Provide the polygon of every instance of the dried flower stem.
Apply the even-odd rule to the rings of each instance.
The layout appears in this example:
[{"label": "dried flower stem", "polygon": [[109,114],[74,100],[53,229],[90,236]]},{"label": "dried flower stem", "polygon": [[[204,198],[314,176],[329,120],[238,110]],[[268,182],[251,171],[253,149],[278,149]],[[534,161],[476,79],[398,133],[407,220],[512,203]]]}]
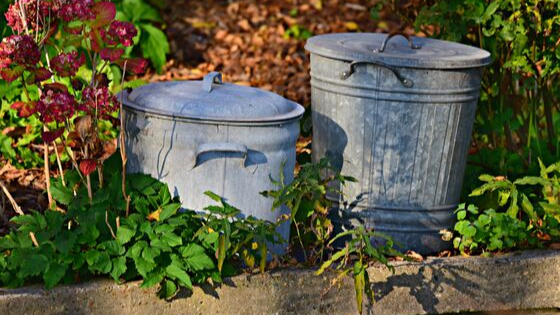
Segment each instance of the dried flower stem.
[{"label": "dried flower stem", "polygon": [[[89,174],[87,175],[86,176],[86,183],[88,195],[90,203],[91,205],[93,197],[91,182],[91,178]],[[87,160],[89,157],[88,145],[86,145],[85,148],[85,153],[84,155]]]},{"label": "dried flower stem", "polygon": [[65,188],[66,186],[64,175],[64,172],[61,161],[60,155],[56,146],[55,142],[53,142],[54,148],[55,153],[58,166],[62,183]]},{"label": "dried flower stem", "polygon": [[[23,211],[19,205],[17,203],[7,188],[3,181],[0,180],[0,185],[3,192],[10,202],[15,212],[19,215],[25,215]],[[37,248],[39,245],[36,238],[34,233],[33,232],[29,232],[30,237],[33,243]]]},{"label": "dried flower stem", "polygon": [[113,238],[114,239],[116,239],[116,236],[112,227],[109,223],[108,218],[108,211],[106,211],[105,221],[107,226],[108,227]]},{"label": "dried flower stem", "polygon": [[[53,201],[53,199],[50,187],[50,175],[49,154],[49,147],[48,143],[44,142],[44,167],[45,181],[48,199],[49,205],[49,209],[52,209]],[[47,127],[43,126],[44,132],[48,131]]]},{"label": "dried flower stem", "polygon": [[125,123],[124,125],[125,114],[123,110],[124,86],[124,81],[126,73],[127,62],[125,61],[123,68],[123,73],[121,83],[121,90],[120,113],[120,132],[119,136],[120,142],[120,152],[122,160],[122,192],[124,199],[126,203],[126,217],[130,216],[129,215],[130,201],[130,196],[127,195],[126,190],[126,169],[127,157],[125,147]]}]

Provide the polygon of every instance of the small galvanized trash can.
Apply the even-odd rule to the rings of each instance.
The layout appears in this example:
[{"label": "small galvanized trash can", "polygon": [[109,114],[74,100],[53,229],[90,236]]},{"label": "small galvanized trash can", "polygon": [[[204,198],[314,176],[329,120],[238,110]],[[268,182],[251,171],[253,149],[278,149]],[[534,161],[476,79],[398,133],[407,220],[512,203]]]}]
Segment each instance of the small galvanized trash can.
[{"label": "small galvanized trash can", "polygon": [[[139,172],[148,174],[168,184],[173,195],[179,195],[186,209],[201,210],[214,202],[204,195],[204,191],[211,191],[223,197],[232,205],[242,210],[242,215],[255,217],[273,222],[288,209],[272,210],[273,199],[262,196],[260,192],[274,188],[269,176],[278,180],[281,168],[288,183],[293,179],[296,155],[295,146],[299,131],[299,120],[304,112],[304,107],[270,92],[249,87],[222,83],[221,74],[214,72],[205,76],[203,81],[185,81],[154,83],[140,87],[123,96],[126,127],[126,149],[128,156],[127,171],[133,173]],[[289,222],[280,226],[278,231],[287,241],[289,234]],[[281,253],[283,248],[275,248],[276,253]]]},{"label": "small galvanized trash can", "polygon": [[343,194],[328,196],[336,205],[332,213],[336,225],[348,228],[361,224],[391,236],[408,249],[424,254],[437,252],[449,247],[450,243],[441,241],[440,230],[453,228],[454,220],[453,212],[458,204],[479,94],[482,70],[490,61],[489,52],[461,44],[425,38],[364,33],[322,35],[310,38],[305,47],[311,54],[313,145],[313,160],[328,157],[343,174],[355,177],[360,181],[341,187]]}]

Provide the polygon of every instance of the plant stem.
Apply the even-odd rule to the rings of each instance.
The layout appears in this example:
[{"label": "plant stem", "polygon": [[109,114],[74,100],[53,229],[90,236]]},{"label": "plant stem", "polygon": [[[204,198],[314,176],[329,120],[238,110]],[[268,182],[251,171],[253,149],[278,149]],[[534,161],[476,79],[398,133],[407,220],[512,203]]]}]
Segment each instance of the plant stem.
[{"label": "plant stem", "polygon": [[[49,205],[49,209],[52,209],[53,201],[53,199],[50,187],[50,175],[49,154],[49,148],[48,143],[44,142],[44,167],[45,181],[48,199]],[[46,126],[43,126],[43,130],[46,132],[48,130]]]},{"label": "plant stem", "polygon": [[[90,203],[91,205],[92,201],[92,195],[91,178],[89,174],[87,175],[86,176],[86,183],[88,195]],[[89,158],[88,149],[88,145],[86,145],[85,148],[85,158],[87,159]]]},{"label": "plant stem", "polygon": [[[295,216],[292,215],[292,222],[294,223],[296,230],[299,242],[303,252],[305,261],[309,260],[308,259],[307,255],[302,239],[298,224],[296,221]],[[292,214],[297,212],[299,209],[303,197],[301,194],[296,201],[296,202],[293,209],[292,210]]]},{"label": "plant stem", "polygon": [[56,144],[57,143],[53,142],[54,148],[55,153],[58,166],[60,173],[62,183],[65,188],[66,186],[64,175],[64,172],[61,161],[60,155],[56,146]]},{"label": "plant stem", "polygon": [[126,190],[126,169],[127,157],[125,147],[125,123],[124,125],[125,114],[123,110],[124,86],[124,81],[126,73],[127,62],[125,61],[123,68],[123,73],[121,83],[121,90],[120,113],[120,132],[119,136],[120,142],[120,151],[122,162],[122,194],[124,199],[126,203],[126,217],[130,216],[129,215],[130,201],[130,196],[127,195]]}]

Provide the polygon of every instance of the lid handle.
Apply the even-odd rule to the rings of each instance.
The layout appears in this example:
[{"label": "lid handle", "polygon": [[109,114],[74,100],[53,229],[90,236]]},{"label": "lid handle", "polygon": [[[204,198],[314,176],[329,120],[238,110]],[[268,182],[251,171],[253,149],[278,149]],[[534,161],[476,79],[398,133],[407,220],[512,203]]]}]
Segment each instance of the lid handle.
[{"label": "lid handle", "polygon": [[414,44],[411,36],[402,32],[396,31],[397,32],[392,32],[388,34],[386,38],[384,40],[380,48],[373,51],[375,53],[382,53],[384,52],[389,41],[392,37],[399,35],[406,38],[408,40],[410,48],[415,50],[417,49],[421,49],[421,46],[417,45]]},{"label": "lid handle", "polygon": [[214,83],[218,84],[222,84],[222,74],[219,72],[214,72],[216,71],[208,73],[206,76],[204,76],[202,83],[202,90],[209,93],[212,91],[212,87]]}]

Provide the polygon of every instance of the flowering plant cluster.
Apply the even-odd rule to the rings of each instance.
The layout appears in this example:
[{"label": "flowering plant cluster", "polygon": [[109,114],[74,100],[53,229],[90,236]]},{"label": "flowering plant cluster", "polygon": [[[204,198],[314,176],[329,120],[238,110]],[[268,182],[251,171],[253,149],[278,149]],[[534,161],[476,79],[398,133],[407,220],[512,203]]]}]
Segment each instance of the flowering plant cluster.
[{"label": "flowering plant cluster", "polygon": [[[111,91],[108,73],[111,64],[117,65],[128,73],[141,74],[147,65],[145,60],[137,58],[125,58],[125,48],[133,45],[138,33],[133,24],[115,20],[116,8],[111,1],[81,0],[16,0],[5,13],[6,20],[14,35],[3,38],[0,44],[0,78],[8,82],[21,81],[24,93],[20,100],[11,105],[21,118],[37,115],[44,127],[42,137],[47,158],[49,146],[62,147],[62,152],[68,155],[74,165],[89,182],[89,174],[102,165],[102,161],[116,150],[116,139],[101,140],[99,127],[103,120],[110,122],[116,127],[120,124],[115,114],[121,105],[118,99]],[[54,149],[58,159],[60,149]],[[48,159],[45,163],[48,172]]]}]

